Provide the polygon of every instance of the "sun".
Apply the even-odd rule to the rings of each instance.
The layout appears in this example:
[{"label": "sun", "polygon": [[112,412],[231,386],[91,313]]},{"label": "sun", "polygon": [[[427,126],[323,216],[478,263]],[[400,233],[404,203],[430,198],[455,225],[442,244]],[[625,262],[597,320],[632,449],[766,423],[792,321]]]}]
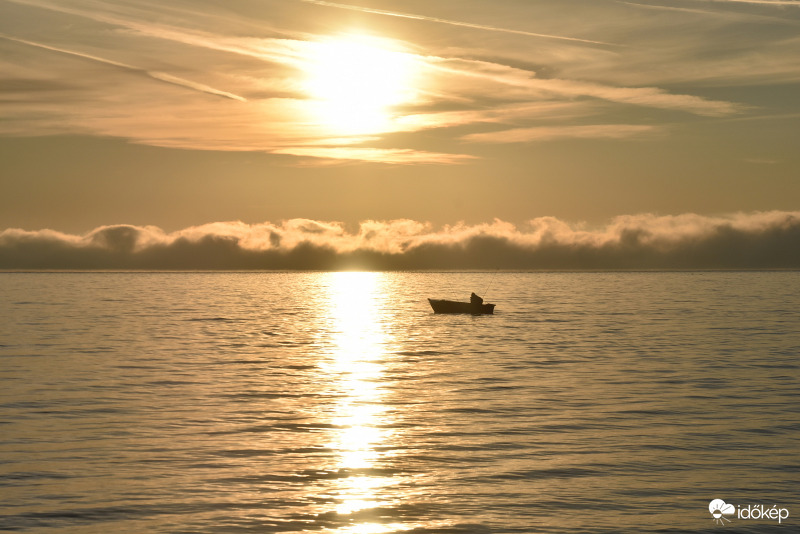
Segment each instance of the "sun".
[{"label": "sun", "polygon": [[400,50],[396,43],[387,39],[358,35],[351,35],[313,43],[306,67],[305,91],[312,98],[313,112],[316,121],[340,134],[371,134],[386,131],[391,128],[392,108],[412,101],[415,97],[414,82],[415,66],[414,55]]}]

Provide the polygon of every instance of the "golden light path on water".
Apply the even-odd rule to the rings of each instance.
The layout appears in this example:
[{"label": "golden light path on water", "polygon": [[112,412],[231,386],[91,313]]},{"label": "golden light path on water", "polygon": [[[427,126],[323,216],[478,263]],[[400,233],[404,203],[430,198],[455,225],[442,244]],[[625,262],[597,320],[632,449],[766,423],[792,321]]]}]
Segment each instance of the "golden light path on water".
[{"label": "golden light path on water", "polygon": [[[380,303],[386,281],[382,273],[350,272],[330,273],[329,311],[332,328],[333,346],[328,372],[338,378],[338,389],[344,394],[336,405],[331,426],[335,429],[328,447],[339,452],[338,471],[350,474],[338,479],[339,486],[336,490],[336,511],[341,517],[389,504],[379,497],[396,483],[389,477],[380,475],[379,464],[383,453],[378,450],[390,443],[392,436],[387,424],[391,420],[383,401],[383,393],[380,386],[385,370],[385,355],[393,340],[383,324]],[[354,524],[332,531],[339,533],[376,534],[410,528],[398,523],[389,524],[355,520]]]},{"label": "golden light path on water", "polygon": [[[275,532],[333,534],[539,532],[614,534],[621,532],[712,532],[711,498],[790,510],[800,501],[795,466],[800,385],[796,377],[800,300],[798,272],[397,273],[7,273],[0,281],[5,306],[0,306],[2,432],[0,439],[1,531],[74,533]],[[424,306],[425,295],[448,295],[450,288],[485,288],[494,280],[491,299],[501,308],[492,316],[440,316]],[[751,531],[782,528],[765,522],[717,528]],[[792,531],[793,514],[780,531]]]}]

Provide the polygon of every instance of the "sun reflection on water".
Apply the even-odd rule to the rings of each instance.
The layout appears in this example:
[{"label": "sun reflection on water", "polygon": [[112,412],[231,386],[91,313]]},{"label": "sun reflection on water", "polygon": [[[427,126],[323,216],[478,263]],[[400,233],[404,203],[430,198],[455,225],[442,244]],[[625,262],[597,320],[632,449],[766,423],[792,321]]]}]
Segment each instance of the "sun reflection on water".
[{"label": "sun reflection on water", "polygon": [[[330,274],[328,310],[333,347],[326,369],[342,395],[333,412],[331,441],[326,445],[338,454],[337,470],[346,476],[337,479],[338,486],[331,491],[336,500],[335,511],[343,519],[352,514],[387,505],[387,490],[396,483],[382,474],[381,461],[385,459],[392,438],[388,425],[392,418],[383,402],[381,384],[385,371],[387,350],[393,343],[384,323],[385,318],[382,303],[386,282],[385,275],[378,273],[343,272]],[[375,534],[397,530],[402,526],[356,520],[336,532]]]}]

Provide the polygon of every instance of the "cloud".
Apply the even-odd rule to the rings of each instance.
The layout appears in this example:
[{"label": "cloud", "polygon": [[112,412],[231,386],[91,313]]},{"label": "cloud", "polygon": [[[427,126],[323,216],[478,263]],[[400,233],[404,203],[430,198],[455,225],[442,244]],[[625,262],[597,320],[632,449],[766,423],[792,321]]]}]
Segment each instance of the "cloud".
[{"label": "cloud", "polygon": [[731,102],[705,99],[697,96],[682,94],[674,94],[655,87],[617,87],[600,84],[569,80],[535,80],[534,86],[541,89],[566,96],[587,96],[618,103],[647,107],[678,110],[699,115],[712,116],[722,116],[738,113],[744,107]]},{"label": "cloud", "polygon": [[740,4],[745,4],[768,5],[783,7],[784,6],[789,6],[800,7],[800,1],[796,0],[698,0],[705,2],[723,3]]},{"label": "cloud", "polygon": [[457,98],[476,98],[480,95],[491,95],[495,98],[533,102],[555,98],[573,99],[577,97],[586,97],[619,104],[679,111],[704,116],[724,116],[742,112],[746,107],[727,101],[708,99],[688,94],[672,93],[656,87],[625,87],[572,79],[544,78],[538,77],[534,71],[493,62],[451,57],[425,57],[421,67],[435,79],[442,78],[437,85],[449,90]]},{"label": "cloud", "polygon": [[453,164],[464,163],[477,158],[469,155],[430,152],[410,149],[388,149],[313,146],[309,147],[287,147],[270,150],[271,153],[337,160],[369,161],[390,164]]},{"label": "cloud", "polygon": [[[630,24],[623,24],[625,35],[614,37],[621,42],[638,44],[612,54],[606,50],[604,55],[597,54],[594,58],[569,63],[559,62],[558,76],[563,78],[589,80],[615,86],[645,86],[676,89],[692,94],[705,93],[703,88],[725,86],[763,87],[774,84],[794,83],[800,78],[798,66],[798,11],[774,4],[766,6],[712,2],[660,2],[648,0],[648,3],[616,2],[616,20],[628,20]],[[737,97],[750,104],[739,111],[773,107],[768,99],[754,98],[755,91],[746,96],[741,93]],[[606,24],[607,20],[601,17],[596,24]],[[596,35],[605,35],[599,28]]]},{"label": "cloud", "polygon": [[59,53],[73,56],[108,65],[132,72],[144,75],[153,79],[204,93],[240,101],[246,103],[246,98],[196,82],[161,72],[151,71],[138,67],[92,55],[35,42],[16,38],[0,34],[0,38],[19,43]]},{"label": "cloud", "polygon": [[356,11],[360,12],[415,20],[419,20],[467,28],[521,35],[531,37],[543,38],[570,41],[582,43],[599,45],[620,46],[613,43],[549,34],[537,33],[494,26],[479,24],[414,14],[365,7],[331,2],[320,0],[300,0],[306,3],[327,7]]},{"label": "cloud", "polygon": [[[14,24],[12,15],[5,22],[3,45],[10,53],[0,55],[2,120],[0,135],[46,135],[64,133],[117,137],[148,145],[198,150],[253,151],[294,156],[332,162],[344,160],[398,164],[461,164],[476,159],[475,153],[449,153],[476,149],[459,141],[470,132],[472,142],[496,143],[504,135],[514,137],[514,142],[535,141],[547,136],[598,138],[628,137],[638,132],[605,126],[591,134],[581,123],[618,121],[651,122],[655,131],[665,114],[637,113],[636,108],[650,108],[710,117],[731,116],[754,108],[692,94],[685,82],[667,90],[637,72],[659,77],[673,69],[708,77],[711,68],[691,69],[696,61],[687,59],[697,42],[674,51],[665,45],[628,47],[588,46],[604,42],[513,30],[501,25],[486,25],[322,1],[268,2],[262,10],[271,15],[255,18],[203,1],[191,9],[148,2],[137,4],[109,2],[61,4],[44,0],[9,0],[6,9],[20,21],[37,20],[37,25]],[[409,101],[390,106],[364,130],[331,124],[326,102],[308,91],[307,77],[332,37],[304,19],[309,12],[325,9],[333,16],[351,10],[394,17],[395,22],[421,20],[476,30],[465,47],[457,36],[436,43],[392,41],[416,73],[408,89]],[[770,48],[754,49],[750,69],[741,68],[741,56],[711,62],[718,76],[757,76],[748,73],[774,72],[776,77],[796,76],[793,41],[787,37],[772,44],[769,61],[759,60]],[[560,27],[561,10],[542,9],[542,27]],[[507,134],[474,133],[486,123],[504,124]],[[401,135],[437,128],[437,152],[429,145],[431,136]],[[48,88],[47,96],[23,89],[35,85]],[[544,116],[559,129],[540,130]],[[598,29],[618,18],[600,18]],[[607,35],[624,37],[629,34],[615,30]],[[497,32],[484,41],[482,30]],[[635,26],[637,37],[650,31]],[[536,47],[520,55],[532,41]],[[651,56],[662,52],[669,61]],[[528,36],[549,38],[531,41]]]},{"label": "cloud", "polygon": [[468,134],[461,139],[472,142],[495,143],[509,143],[541,141],[570,138],[595,139],[617,139],[653,133],[657,129],[653,126],[645,125],[613,124],[606,124],[602,125],[564,126],[521,128],[491,132]]},{"label": "cloud", "polygon": [[549,217],[536,218],[519,227],[501,220],[475,225],[460,224],[434,229],[430,224],[412,220],[364,221],[352,232],[343,223],[297,219],[277,223],[247,224],[240,222],[219,222],[168,233],[156,227],[126,225],[104,226],[80,236],[50,230],[30,231],[10,228],[0,233],[0,269],[318,269],[323,270],[356,269],[373,270],[462,269],[800,269],[800,212],[775,211],[735,214],[716,217],[688,214],[675,216],[631,215],[614,218],[604,228],[591,229]]},{"label": "cloud", "polygon": [[411,114],[400,117],[394,122],[399,131],[411,131],[435,128],[446,128],[468,124],[485,123],[500,123],[517,121],[521,119],[529,119],[569,120],[584,117],[592,113],[592,105],[587,102],[543,100],[531,103],[504,105],[499,105],[489,109],[477,109],[453,111],[432,112],[421,114]]},{"label": "cloud", "polygon": [[[746,17],[767,18],[762,15],[757,15],[750,13],[739,13],[735,11],[714,11],[710,9],[706,10],[694,8],[668,6],[657,4],[649,4],[617,0],[621,3],[627,5],[645,9],[654,9],[719,16],[732,17]],[[781,7],[787,5],[800,6],[798,0],[781,1],[759,0],[694,0],[697,2],[704,2],[717,4],[726,3],[739,4],[772,5]]]}]

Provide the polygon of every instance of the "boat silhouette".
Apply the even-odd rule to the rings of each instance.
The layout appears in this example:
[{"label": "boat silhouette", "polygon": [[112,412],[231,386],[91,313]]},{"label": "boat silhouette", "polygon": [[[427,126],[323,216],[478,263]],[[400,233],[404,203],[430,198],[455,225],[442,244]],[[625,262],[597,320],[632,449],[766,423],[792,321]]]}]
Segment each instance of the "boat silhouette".
[{"label": "boat silhouette", "polygon": [[463,313],[476,315],[487,314],[493,314],[495,306],[495,304],[491,304],[483,303],[482,299],[478,298],[477,300],[473,298],[470,302],[455,301],[440,299],[433,299],[429,298],[428,300],[434,312],[438,314],[456,314]]}]

